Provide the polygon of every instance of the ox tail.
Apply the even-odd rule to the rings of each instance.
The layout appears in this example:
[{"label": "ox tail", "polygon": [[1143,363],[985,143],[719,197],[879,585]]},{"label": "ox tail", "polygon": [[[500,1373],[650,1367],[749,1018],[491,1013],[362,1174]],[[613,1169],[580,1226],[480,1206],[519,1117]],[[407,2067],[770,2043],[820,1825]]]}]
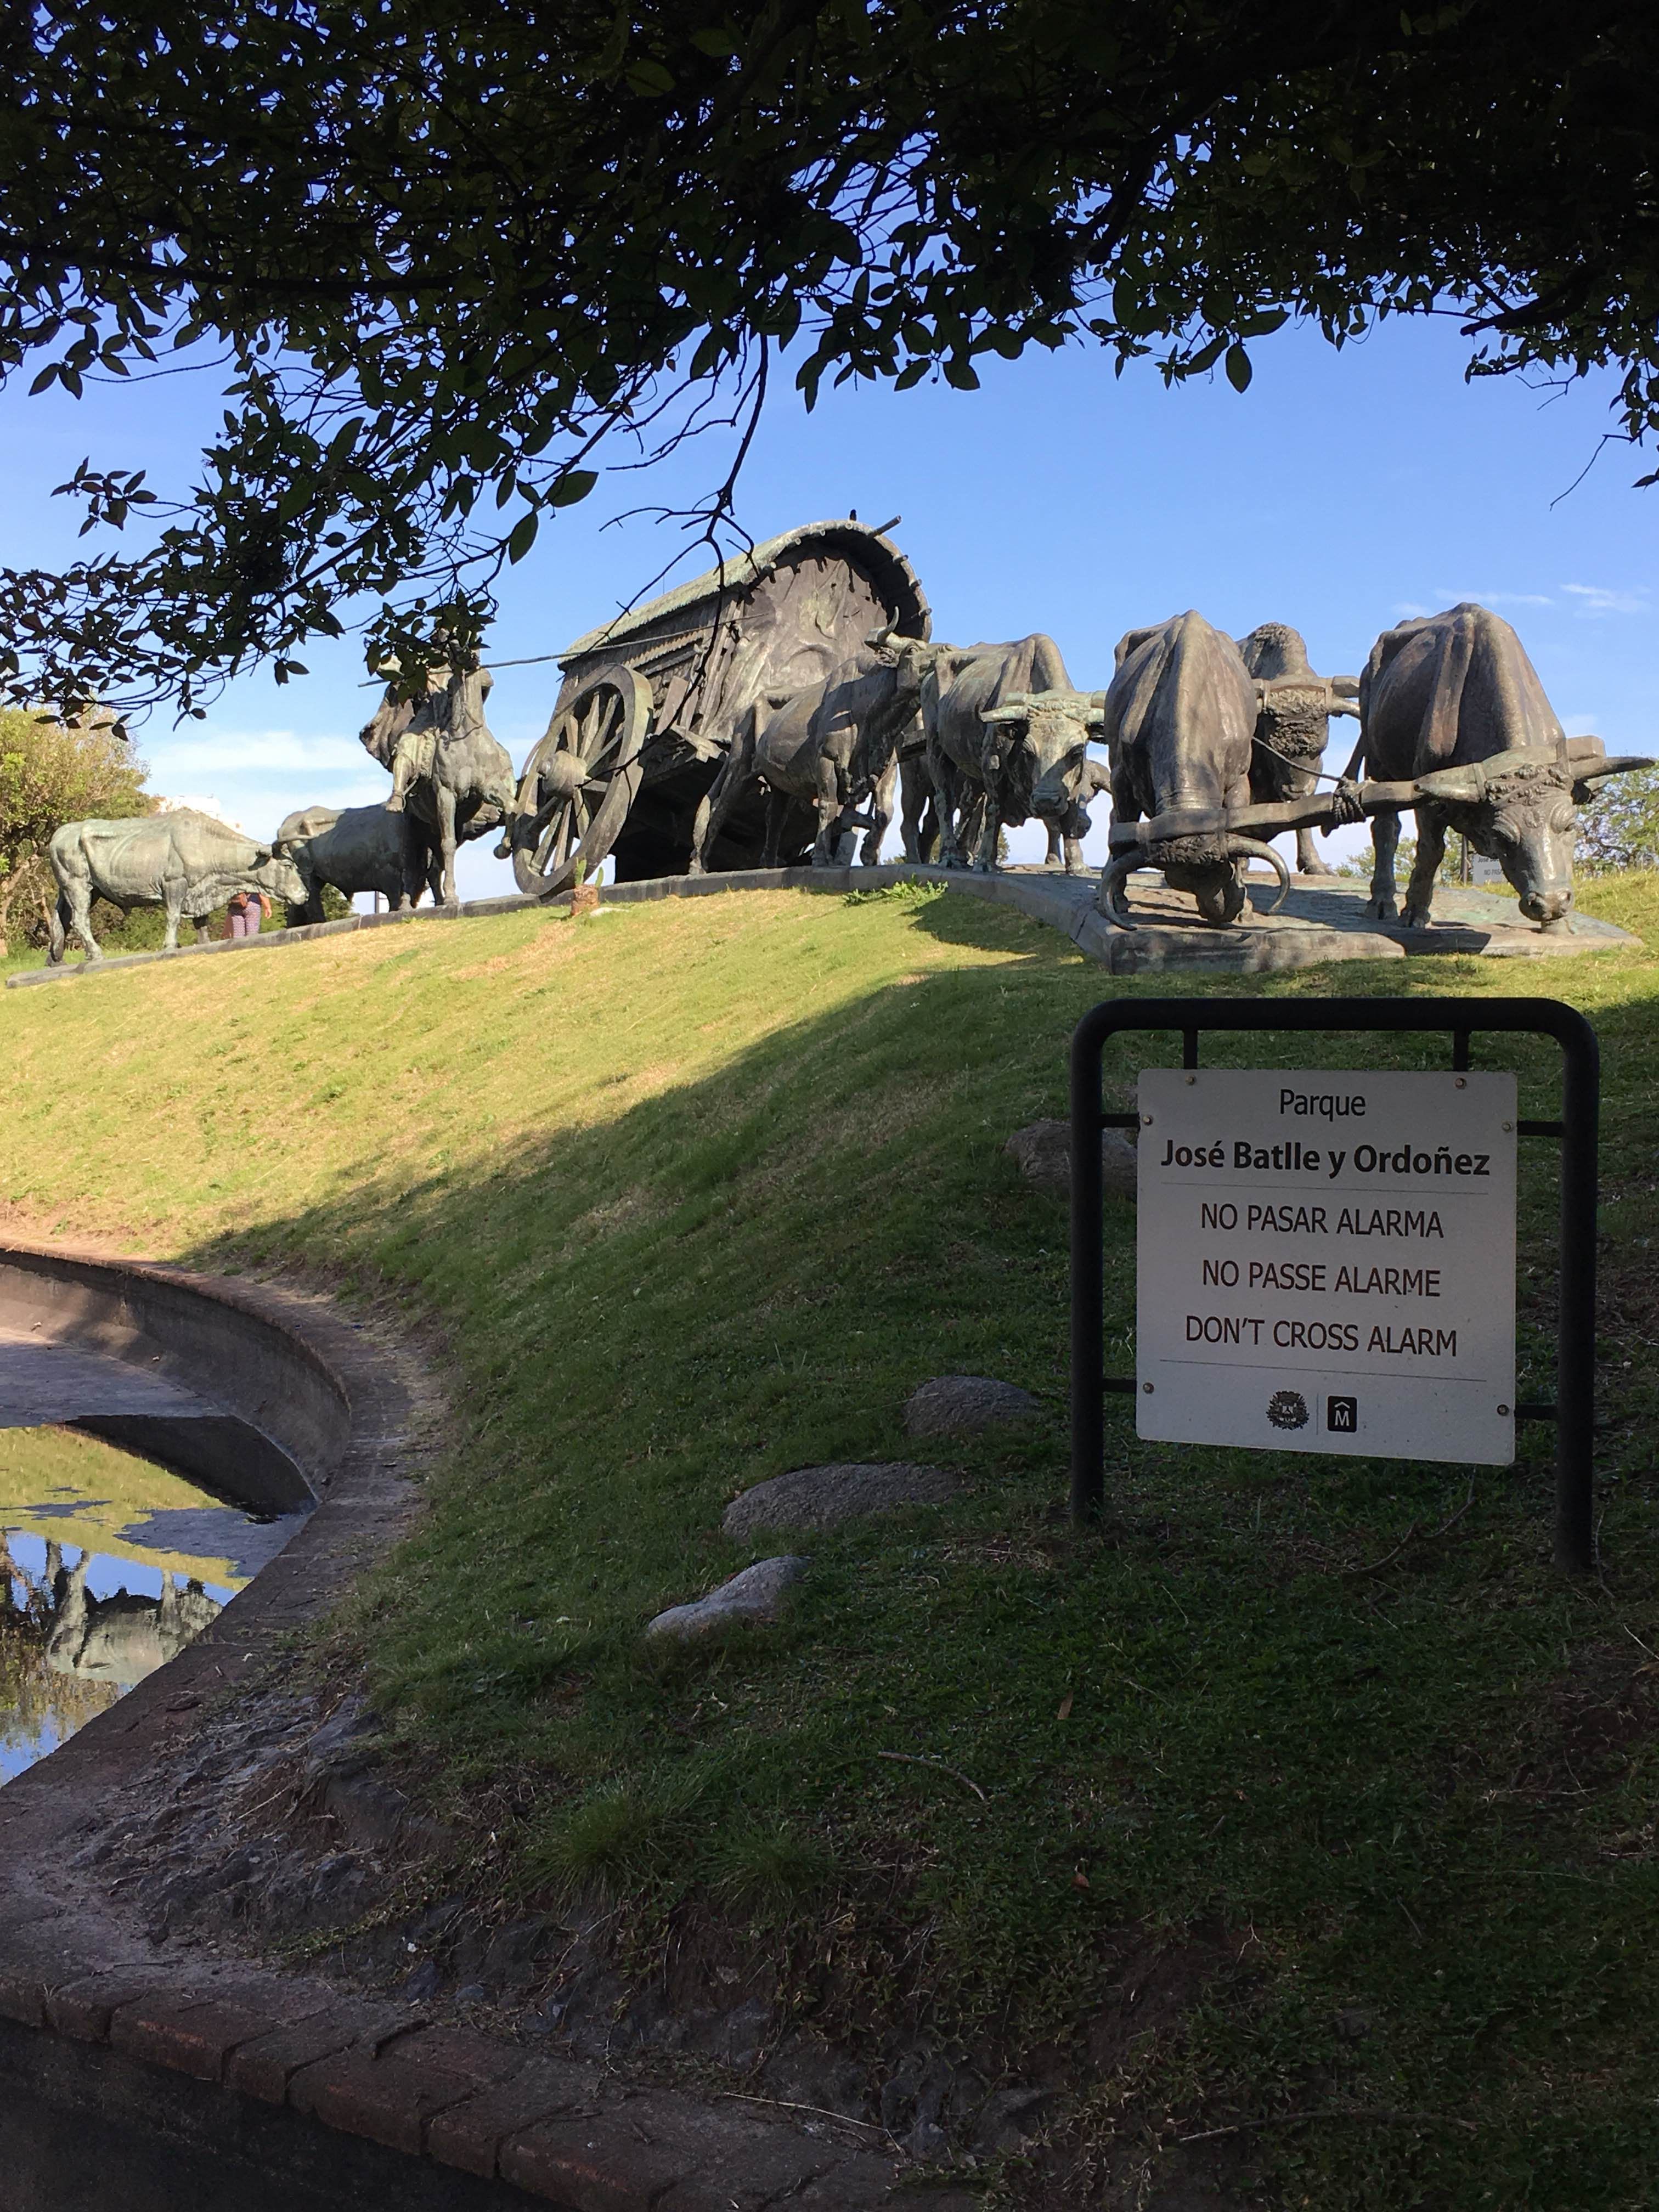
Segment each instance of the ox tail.
[{"label": "ox tail", "polygon": [[1274,869],[1279,879],[1279,892],[1271,906],[1265,910],[1269,914],[1277,912],[1291,886],[1289,873],[1282,859],[1271,844],[1248,837],[1235,832],[1229,835],[1226,842],[1230,857],[1240,860],[1253,858],[1267,860]]}]

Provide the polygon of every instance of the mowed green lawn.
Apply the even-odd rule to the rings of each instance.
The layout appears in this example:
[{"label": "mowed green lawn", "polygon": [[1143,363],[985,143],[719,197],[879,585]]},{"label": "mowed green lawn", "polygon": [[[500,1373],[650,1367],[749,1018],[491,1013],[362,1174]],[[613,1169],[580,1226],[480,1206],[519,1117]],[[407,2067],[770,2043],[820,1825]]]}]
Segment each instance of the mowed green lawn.
[{"label": "mowed green lawn", "polygon": [[[1101,2169],[1126,2174],[1180,2139],[1249,2123],[1217,2142],[1243,2200],[1265,2205],[1618,2208],[1651,2204],[1659,2118],[1659,1754],[1654,1142],[1659,961],[1644,952],[1517,964],[1446,959],[1342,967],[1224,988],[1269,995],[1553,993],[1596,1021],[1605,1054],[1601,1577],[1575,1584],[1550,1565],[1550,1433],[1528,1430],[1512,1471],[1141,1447],[1114,1412],[1105,1526],[1079,1536],[1065,1519],[1066,1268],[1064,1206],[1025,1187],[1000,1148],[1012,1129],[1064,1109],[1066,1039],[1082,1011],[1114,989],[1178,989],[1176,976],[1117,987],[1052,933],[959,896],[746,895],[624,909],[586,925],[543,914],[397,929],[4,996],[1,1194],[18,1231],[97,1238],[203,1267],[299,1272],[442,1324],[456,1432],[420,1533],[362,1594],[330,1654],[354,1653],[434,1802],[477,1831],[474,1879],[516,1903],[603,1887],[637,1960],[688,1913],[725,1915],[827,2031],[871,2047],[890,2023],[1003,2053],[1063,2048]],[[642,1650],[643,1622],[791,1540],[733,1547],[718,1523],[738,1489],[814,1462],[915,1456],[900,1413],[916,1382],[953,1370],[1009,1378],[1045,1401],[1031,1430],[929,1454],[971,1479],[961,1500],[802,1541],[813,1563],[786,1625],[671,1659]],[[1553,1148],[1523,1151],[1523,1395],[1547,1393],[1553,1297]],[[1444,1065],[1439,1041],[1285,1042],[1214,1050],[1283,1065]],[[1109,1202],[1108,1326],[1127,1358],[1133,1299],[1133,1207]],[[1492,1039],[1476,1065],[1517,1066],[1527,1113],[1554,1110],[1554,1047]],[[1659,939],[1659,887],[1644,879],[1585,891],[1584,903]],[[1114,1085],[1176,1050],[1160,1038],[1115,1051]]]}]

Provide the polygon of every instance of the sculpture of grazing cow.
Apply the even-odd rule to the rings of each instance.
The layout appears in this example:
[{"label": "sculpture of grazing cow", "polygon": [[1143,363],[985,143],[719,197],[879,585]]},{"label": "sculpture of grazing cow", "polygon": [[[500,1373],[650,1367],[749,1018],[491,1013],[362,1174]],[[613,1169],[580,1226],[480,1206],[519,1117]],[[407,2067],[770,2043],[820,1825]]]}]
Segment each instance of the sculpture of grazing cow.
[{"label": "sculpture of grazing cow", "polygon": [[406,811],[399,817],[382,805],[335,810],[318,805],[288,816],[276,834],[276,849],[293,860],[305,885],[304,921],[319,923],[324,918],[323,887],[331,886],[349,898],[360,892],[379,893],[394,911],[411,909],[424,888],[439,904],[442,888],[441,857],[431,833]]},{"label": "sculpture of grazing cow", "polygon": [[[1256,687],[1234,641],[1191,611],[1161,624],[1127,633],[1115,649],[1115,674],[1104,698],[1104,735],[1110,750],[1114,822],[1117,826],[1177,811],[1216,811],[1248,805],[1258,706]],[[1140,852],[1122,852],[1103,872],[1098,897],[1102,911],[1123,927],[1133,927],[1120,901],[1124,878],[1137,866],[1160,866],[1171,887],[1194,894],[1202,919],[1218,926],[1235,921],[1246,903],[1242,864],[1251,857],[1266,860],[1276,869],[1283,893],[1289,889],[1288,870],[1270,845],[1231,831],[1170,838]]]},{"label": "sculpture of grazing cow", "polygon": [[875,864],[890,819],[899,744],[916,714],[925,645],[884,630],[875,632],[862,649],[819,683],[793,694],[769,694],[744,714],[721,769],[697,810],[689,873],[702,874],[732,806],[757,781],[769,793],[763,867],[777,866],[783,824],[793,800],[815,804],[819,824],[811,857],[815,867],[836,863],[840,836],[857,805],[867,798],[872,805],[860,857],[865,865]]},{"label": "sculpture of grazing cow", "polygon": [[[1252,799],[1260,804],[1303,797],[1314,790],[1328,736],[1328,719],[1333,715],[1358,715],[1358,680],[1349,676],[1322,679],[1310,668],[1301,634],[1285,624],[1267,623],[1237,641],[1246,667],[1257,681],[1258,711],[1250,778]],[[1295,831],[1297,873],[1330,876],[1334,872],[1318,855],[1311,828]]]},{"label": "sculpture of grazing cow", "polygon": [[178,950],[178,925],[186,916],[199,922],[236,893],[261,892],[286,904],[300,904],[306,892],[292,861],[221,821],[192,810],[181,809],[157,815],[110,821],[94,820],[64,824],[50,841],[49,860],[59,888],[48,945],[48,964],[61,963],[70,931],[82,943],[89,963],[103,957],[90,929],[92,902],[100,896],[125,912],[141,906],[161,906],[167,915],[166,950]]},{"label": "sculpture of grazing cow", "polygon": [[[1526,915],[1547,930],[1571,927],[1576,811],[1607,777],[1649,763],[1632,758],[1608,760],[1593,738],[1568,740],[1517,635],[1505,621],[1477,604],[1464,603],[1443,613],[1406,622],[1377,639],[1360,684],[1361,738],[1348,774],[1363,760],[1368,774],[1382,780],[1434,779],[1434,795],[1417,804],[1418,848],[1402,918],[1407,926],[1426,926],[1449,830],[1465,836],[1475,850],[1499,863]],[[1370,910],[1380,919],[1395,919],[1395,860],[1400,817],[1396,810],[1373,817],[1374,869]]]},{"label": "sculpture of grazing cow", "polygon": [[927,763],[940,824],[939,864],[948,867],[966,866],[970,812],[978,811],[978,834],[970,864],[978,870],[994,870],[1002,830],[1035,816],[1046,823],[1065,824],[1077,800],[1089,738],[1102,717],[1098,702],[1073,690],[1057,646],[1040,633],[1013,643],[926,647],[930,663],[921,688]]}]

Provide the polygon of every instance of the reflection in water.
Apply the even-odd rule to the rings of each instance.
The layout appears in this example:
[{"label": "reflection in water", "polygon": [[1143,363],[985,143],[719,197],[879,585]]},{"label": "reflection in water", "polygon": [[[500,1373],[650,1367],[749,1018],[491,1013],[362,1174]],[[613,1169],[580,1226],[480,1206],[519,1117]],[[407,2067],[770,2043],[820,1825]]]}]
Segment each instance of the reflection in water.
[{"label": "reflection in water", "polygon": [[297,1528],[299,1516],[263,1522],[219,1503],[168,1471],[70,1430],[0,1430],[0,1780],[23,1771],[185,1648]]}]

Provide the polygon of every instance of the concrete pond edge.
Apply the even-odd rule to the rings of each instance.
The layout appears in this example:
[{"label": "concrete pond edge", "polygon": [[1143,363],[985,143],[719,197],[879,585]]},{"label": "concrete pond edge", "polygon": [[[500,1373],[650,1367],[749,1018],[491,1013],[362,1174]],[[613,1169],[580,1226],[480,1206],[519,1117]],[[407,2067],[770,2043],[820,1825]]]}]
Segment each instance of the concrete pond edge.
[{"label": "concrete pond edge", "polygon": [[[285,1638],[318,1615],[408,1528],[415,1513],[416,1402],[396,1358],[321,1297],[53,1245],[0,1243],[0,1327],[166,1371],[267,1439],[319,1501],[300,1532],[193,1644],[0,1793],[0,2153],[39,2212],[81,2203],[93,2166],[118,2154],[133,2178],[132,2205],[189,2201],[199,2212],[393,2205],[460,2211],[550,2203],[579,2212],[754,2212],[781,2199],[809,2212],[858,2212],[890,2203],[908,2170],[879,2130],[826,2114],[815,2123],[748,2103],[627,2081],[611,2070],[470,2027],[434,2023],[417,2002],[362,1997],[319,1976],[264,1967],[176,1937],[158,1943],[76,1866],[78,1848],[113,1795],[188,1757],[204,1714],[279,1662]],[[951,2187],[928,2191],[935,2212],[966,2212],[970,2198]]]},{"label": "concrete pond edge", "polygon": [[[1490,928],[1450,923],[1411,929],[1393,922],[1364,927],[1237,926],[1226,930],[1139,924],[1132,933],[1109,924],[1094,904],[1095,876],[1068,878],[1047,870],[979,872],[886,861],[878,865],[721,872],[698,877],[678,876],[603,885],[600,908],[742,891],[790,890],[841,896],[911,884],[927,884],[1016,910],[1066,935],[1082,955],[1115,975],[1130,975],[1172,969],[1216,974],[1279,971],[1336,961],[1462,953],[1512,957],[1570,957],[1638,944],[1632,935],[1605,922],[1577,936],[1548,937],[1495,921]],[[464,920],[550,907],[568,908],[568,891],[548,899],[514,894],[465,902],[455,907],[353,915],[240,939],[23,971],[6,980],[9,990],[65,982],[163,963],[256,953],[366,930]]]}]

